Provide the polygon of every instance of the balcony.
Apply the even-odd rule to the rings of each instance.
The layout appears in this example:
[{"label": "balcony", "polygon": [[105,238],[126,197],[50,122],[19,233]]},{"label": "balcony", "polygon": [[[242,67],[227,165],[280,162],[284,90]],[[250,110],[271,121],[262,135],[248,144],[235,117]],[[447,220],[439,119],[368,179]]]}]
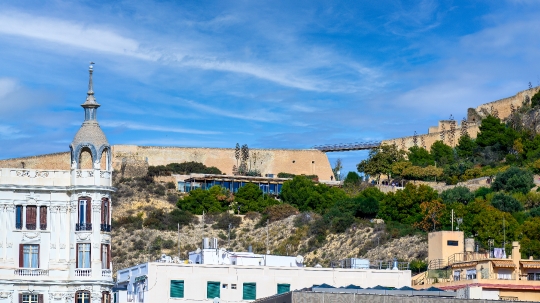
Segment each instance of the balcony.
[{"label": "balcony", "polygon": [[14,274],[17,276],[48,276],[49,274],[49,270],[42,269],[28,268],[20,268],[14,270]]},{"label": "balcony", "polygon": [[92,269],[75,269],[75,276],[80,277],[91,277],[92,275]]},{"label": "balcony", "polygon": [[47,228],[47,224],[46,223],[44,224],[40,224],[40,230],[46,230]]},{"label": "balcony", "polygon": [[22,228],[23,224],[21,223],[16,223],[15,226],[17,230],[22,230]]},{"label": "balcony", "polygon": [[102,269],[102,277],[112,278],[112,270],[108,269]]},{"label": "balcony", "polygon": [[101,224],[100,226],[100,230],[104,232],[111,232],[111,225],[109,224]]},{"label": "balcony", "polygon": [[76,226],[76,231],[91,231],[92,229],[92,224],[90,223],[77,223]]},{"label": "balcony", "polygon": [[29,230],[36,230],[36,224],[31,224],[27,223],[26,225],[26,229]]}]

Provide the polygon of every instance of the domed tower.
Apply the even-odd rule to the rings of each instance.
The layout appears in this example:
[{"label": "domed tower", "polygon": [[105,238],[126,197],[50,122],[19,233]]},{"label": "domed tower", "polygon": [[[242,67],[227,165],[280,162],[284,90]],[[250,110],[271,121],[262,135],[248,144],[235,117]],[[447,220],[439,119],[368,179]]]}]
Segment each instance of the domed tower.
[{"label": "domed tower", "polygon": [[109,171],[111,170],[111,149],[106,137],[101,129],[97,120],[97,110],[100,106],[96,101],[94,95],[92,74],[93,76],[93,63],[90,64],[89,71],[89,83],[86,101],[81,106],[84,108],[85,116],[84,122],[70,145],[71,157],[71,169],[91,169]]}]

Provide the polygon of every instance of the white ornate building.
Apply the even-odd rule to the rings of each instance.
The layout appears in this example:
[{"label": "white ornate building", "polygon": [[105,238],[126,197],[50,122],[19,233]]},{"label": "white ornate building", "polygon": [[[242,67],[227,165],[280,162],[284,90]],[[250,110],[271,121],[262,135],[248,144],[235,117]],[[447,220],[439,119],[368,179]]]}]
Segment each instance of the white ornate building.
[{"label": "white ornate building", "polygon": [[70,146],[71,154],[71,170],[40,170],[13,168],[0,168],[0,303],[57,303],[72,302],[83,303],[110,302],[113,283],[110,253],[111,249],[110,223],[111,215],[111,193],[115,190],[112,186],[111,151],[107,140],[97,121],[96,114],[99,104],[95,101],[92,80],[93,67],[90,66],[89,90],[84,105],[85,119]]}]

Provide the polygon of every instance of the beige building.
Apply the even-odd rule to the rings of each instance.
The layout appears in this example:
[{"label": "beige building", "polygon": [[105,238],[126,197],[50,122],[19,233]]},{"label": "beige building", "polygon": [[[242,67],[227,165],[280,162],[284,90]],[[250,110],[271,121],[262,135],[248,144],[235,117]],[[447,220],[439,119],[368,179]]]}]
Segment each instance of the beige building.
[{"label": "beige building", "polygon": [[459,231],[441,231],[428,234],[429,258],[428,270],[412,278],[412,287],[420,289],[432,286],[445,290],[455,290],[460,297],[474,299],[484,299],[522,301],[540,301],[540,260],[526,259],[521,258],[520,246],[518,242],[513,242],[511,254],[507,256],[503,248],[495,248],[485,251],[479,251],[475,245],[473,239],[464,239],[463,232]]}]

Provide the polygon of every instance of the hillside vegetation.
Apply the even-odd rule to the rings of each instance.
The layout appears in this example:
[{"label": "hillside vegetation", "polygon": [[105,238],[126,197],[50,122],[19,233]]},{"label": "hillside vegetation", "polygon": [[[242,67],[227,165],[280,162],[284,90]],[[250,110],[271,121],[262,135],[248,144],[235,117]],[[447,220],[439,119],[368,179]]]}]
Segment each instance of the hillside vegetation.
[{"label": "hillside vegetation", "polygon": [[[473,140],[465,133],[459,138],[457,146],[453,148],[440,141],[435,142],[429,151],[416,145],[405,152],[389,144],[371,150],[368,158],[358,164],[358,171],[379,180],[382,176],[393,177],[388,182],[406,184],[402,190],[384,193],[366,182],[355,172],[348,173],[342,188],[331,187],[315,182],[316,178],[297,176],[284,183],[280,197],[266,196],[255,184],[247,184],[234,194],[217,185],[208,190],[195,189],[188,195],[179,196],[173,183],[156,183],[154,176],[170,171],[208,172],[214,170],[199,163],[170,164],[163,167],[150,167],[148,175],[130,179],[115,179],[114,183],[118,190],[114,198],[114,243],[113,260],[118,268],[156,258],[162,253],[186,258],[186,253],[199,247],[203,236],[220,238],[220,245],[236,251],[246,251],[250,244],[256,253],[264,253],[267,249],[276,254],[304,255],[308,267],[318,264],[329,266],[334,261],[349,257],[358,257],[385,260],[397,259],[411,261],[415,270],[423,270],[427,256],[426,233],[435,230],[450,230],[452,209],[456,218],[462,218],[459,228],[466,236],[475,238],[481,247],[487,247],[488,240],[493,239],[495,247],[504,246],[509,251],[513,240],[521,241],[523,257],[540,257],[540,194],[534,190],[533,173],[540,173],[540,137],[537,132],[537,123],[531,120],[539,106],[536,95],[532,101],[515,111],[505,122],[492,115],[483,120],[477,138]],[[439,192],[429,186],[429,181],[442,180],[449,185],[483,176],[494,180],[490,185],[471,191],[468,187],[459,186]],[[419,186],[410,181],[425,181]],[[180,242],[176,232],[180,225]]]}]

